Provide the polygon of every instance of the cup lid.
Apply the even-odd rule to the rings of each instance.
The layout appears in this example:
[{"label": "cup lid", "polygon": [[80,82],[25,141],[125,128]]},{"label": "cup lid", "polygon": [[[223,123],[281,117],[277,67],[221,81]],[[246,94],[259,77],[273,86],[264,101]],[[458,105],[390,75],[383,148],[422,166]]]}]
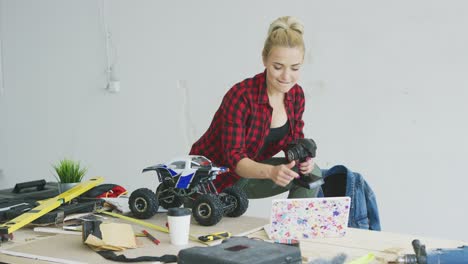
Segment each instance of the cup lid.
[{"label": "cup lid", "polygon": [[191,214],[191,210],[188,208],[169,208],[167,214],[169,216],[184,216],[189,215]]}]

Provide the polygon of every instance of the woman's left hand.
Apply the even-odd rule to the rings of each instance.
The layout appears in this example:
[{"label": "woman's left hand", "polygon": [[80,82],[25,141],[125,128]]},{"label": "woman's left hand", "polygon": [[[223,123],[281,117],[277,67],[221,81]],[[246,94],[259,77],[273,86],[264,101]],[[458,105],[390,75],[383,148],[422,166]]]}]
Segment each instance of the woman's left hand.
[{"label": "woman's left hand", "polygon": [[300,173],[302,174],[306,174],[310,173],[313,169],[314,167],[314,163],[313,159],[309,157],[305,162],[300,163],[299,168]]}]

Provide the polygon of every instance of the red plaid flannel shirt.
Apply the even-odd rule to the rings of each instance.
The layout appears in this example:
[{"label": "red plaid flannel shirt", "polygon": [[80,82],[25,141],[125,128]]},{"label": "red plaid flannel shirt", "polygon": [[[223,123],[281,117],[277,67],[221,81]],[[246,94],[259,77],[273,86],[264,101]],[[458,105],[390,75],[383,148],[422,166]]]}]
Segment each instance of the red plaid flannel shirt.
[{"label": "red plaid flannel shirt", "polygon": [[302,119],[305,105],[304,93],[301,87],[296,84],[289,90],[285,97],[285,105],[290,129],[288,134],[276,144],[269,146],[260,154],[265,139],[269,132],[272,115],[272,109],[269,102],[266,85],[266,71],[236,84],[226,93],[208,129],[197,142],[193,144],[190,154],[205,156],[217,165],[229,167],[230,172],[218,175],[214,182],[218,192],[234,184],[240,177],[234,172],[238,162],[243,158],[249,158],[255,161],[261,161],[272,157],[286,147],[292,140],[304,137],[303,130],[304,123]]}]

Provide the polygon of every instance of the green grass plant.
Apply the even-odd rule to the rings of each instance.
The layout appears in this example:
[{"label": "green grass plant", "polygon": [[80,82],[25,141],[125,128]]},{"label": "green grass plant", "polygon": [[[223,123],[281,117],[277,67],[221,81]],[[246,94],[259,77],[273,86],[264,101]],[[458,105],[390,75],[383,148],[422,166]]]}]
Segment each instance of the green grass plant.
[{"label": "green grass plant", "polygon": [[57,178],[59,182],[64,183],[72,183],[81,182],[82,178],[83,178],[87,171],[87,168],[81,167],[80,162],[65,158],[65,159],[60,160],[58,164],[52,166],[54,168],[56,173],[55,177]]}]

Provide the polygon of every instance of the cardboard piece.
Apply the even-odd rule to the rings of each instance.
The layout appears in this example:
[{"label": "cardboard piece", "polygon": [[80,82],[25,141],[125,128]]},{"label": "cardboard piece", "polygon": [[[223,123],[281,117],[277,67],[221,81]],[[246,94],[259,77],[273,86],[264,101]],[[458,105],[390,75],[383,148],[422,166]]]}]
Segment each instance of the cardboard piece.
[{"label": "cardboard piece", "polygon": [[103,223],[99,226],[102,234],[102,239],[99,238],[91,234],[86,238],[85,243],[95,250],[100,250],[105,249],[118,251],[123,250],[129,248],[135,248],[137,247],[134,233],[131,225],[123,223]]}]

